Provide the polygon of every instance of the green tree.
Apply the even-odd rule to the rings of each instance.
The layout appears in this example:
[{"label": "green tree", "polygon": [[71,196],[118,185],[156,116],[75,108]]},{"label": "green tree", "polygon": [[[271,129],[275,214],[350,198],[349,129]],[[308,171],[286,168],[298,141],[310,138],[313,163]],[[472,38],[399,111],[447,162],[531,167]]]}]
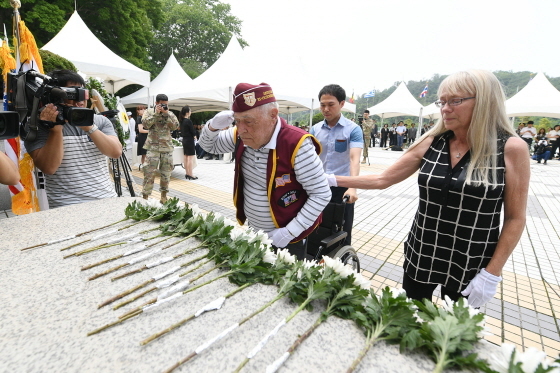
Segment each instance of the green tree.
[{"label": "green tree", "polygon": [[48,73],[53,70],[61,69],[65,69],[70,70],[76,72],[78,71],[74,64],[70,61],[60,56],[49,51],[43,50],[39,50],[39,54],[40,54],[43,65],[44,72]]},{"label": "green tree", "polygon": [[[121,57],[143,69],[148,69],[150,59],[146,51],[153,37],[154,29],[159,27],[163,19],[162,5],[160,1],[140,0],[121,0],[117,1],[103,0],[79,0],[77,12],[89,28],[108,48]],[[54,37],[66,23],[74,11],[74,2],[66,0],[23,0],[20,10],[21,17],[33,34],[39,47],[41,47]],[[12,28],[12,17],[13,9],[10,4],[9,0],[0,0],[0,20],[8,27]],[[72,48],[72,43],[80,43],[80,35],[76,35],[75,39],[67,47]]]},{"label": "green tree", "polygon": [[[216,0],[162,0],[165,11],[165,19],[161,27],[157,29],[154,40],[150,45],[150,53],[154,65],[152,71],[158,72],[162,69],[170,55],[172,50],[175,54],[177,59],[191,77],[195,78],[214,63],[223,52],[233,34],[240,35],[241,21],[231,14],[231,6]],[[248,45],[243,39],[237,38],[243,48]]]}]

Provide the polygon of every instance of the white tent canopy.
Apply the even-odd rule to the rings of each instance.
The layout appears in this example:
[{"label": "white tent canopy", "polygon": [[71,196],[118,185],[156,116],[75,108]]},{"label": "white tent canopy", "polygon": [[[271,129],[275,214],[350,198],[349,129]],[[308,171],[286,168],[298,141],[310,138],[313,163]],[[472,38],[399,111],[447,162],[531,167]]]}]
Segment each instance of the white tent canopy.
[{"label": "white tent canopy", "polygon": [[156,95],[162,93],[166,94],[168,97],[176,93],[182,92],[193,85],[193,81],[183,69],[178,62],[173,53],[172,52],[165,66],[158,76],[151,82],[149,87],[145,87],[121,99],[121,102],[126,106],[132,106],[140,104],[150,105],[154,104]]},{"label": "white tent canopy", "polygon": [[[270,84],[274,92],[282,113],[288,114],[319,107],[314,99],[319,91],[310,81],[309,76],[299,60],[278,55],[273,57],[274,62],[266,59],[256,51],[242,49],[235,34],[220,58],[208,69],[193,81],[192,87],[179,93],[168,95],[170,107],[180,107],[187,104],[195,111],[226,110],[230,108],[232,93],[238,83],[245,82],[255,84],[263,82]],[[276,61],[281,67],[271,67]],[[301,87],[312,87],[304,92]]]},{"label": "white tent canopy", "polygon": [[506,113],[510,116],[538,116],[560,118],[560,93],[548,80],[544,74],[540,72],[521,90],[515,95],[506,101]]},{"label": "white tent canopy", "polygon": [[422,117],[425,118],[432,120],[438,119],[441,117],[441,113],[440,108],[439,108],[434,104],[436,103],[433,103],[423,108]]},{"label": "white tent canopy", "polygon": [[412,95],[403,81],[397,88],[390,96],[380,103],[369,108],[370,115],[378,115],[384,118],[389,118],[399,116],[422,116],[423,105],[418,102]]},{"label": "white tent canopy", "polygon": [[[115,54],[104,45],[88,28],[76,11],[74,12],[66,24],[53,39],[50,40],[42,49],[59,55],[69,60],[82,72],[92,77],[97,77],[104,80],[108,91],[113,93],[126,86],[132,84],[139,84],[145,86],[150,86],[150,73],[139,68]],[[75,42],[78,38],[79,42]]]}]

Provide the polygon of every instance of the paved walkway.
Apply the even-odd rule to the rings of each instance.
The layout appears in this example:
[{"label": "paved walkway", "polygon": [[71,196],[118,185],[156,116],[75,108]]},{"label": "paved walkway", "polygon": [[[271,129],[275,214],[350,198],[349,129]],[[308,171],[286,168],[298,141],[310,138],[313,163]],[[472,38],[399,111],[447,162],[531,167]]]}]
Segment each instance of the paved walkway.
[{"label": "paved walkway", "polygon": [[[532,163],[526,227],[519,243],[504,269],[503,280],[495,297],[481,310],[487,314],[487,322],[492,328],[494,335],[485,338],[495,343],[512,343],[522,348],[535,347],[546,352],[550,358],[557,358],[560,350],[560,251],[555,244],[560,242],[560,194],[555,192],[560,182],[560,160],[550,160],[548,165]],[[378,290],[386,286],[401,287],[403,254],[402,245],[408,234],[417,205],[418,191],[415,175],[404,181],[384,190],[359,190],[359,199],[356,204],[353,233],[353,247],[359,252],[363,274],[371,279],[374,288]],[[232,202],[233,164],[215,160],[199,160],[194,174],[200,178],[195,181],[185,181],[183,167],[177,166],[173,172],[169,194],[191,204],[195,203],[205,210],[218,212],[233,219],[235,215]],[[371,164],[361,165],[361,174],[380,173],[404,153],[383,150],[377,147],[369,149]],[[132,173],[135,183],[136,194],[140,195],[143,175],[136,166]],[[9,211],[3,213],[0,218],[12,216]],[[153,192],[152,197],[159,198],[159,193]]]}]

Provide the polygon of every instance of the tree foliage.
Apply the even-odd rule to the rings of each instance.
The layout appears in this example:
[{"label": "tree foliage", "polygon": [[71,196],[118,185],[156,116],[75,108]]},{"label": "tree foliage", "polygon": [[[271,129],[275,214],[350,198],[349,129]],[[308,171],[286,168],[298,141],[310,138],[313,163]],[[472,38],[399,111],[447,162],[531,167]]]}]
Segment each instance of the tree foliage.
[{"label": "tree foliage", "polygon": [[[165,19],[162,25],[155,33],[155,37],[150,46],[150,52],[154,66],[153,71],[160,72],[173,50],[177,59],[191,77],[194,78],[199,75],[216,61],[221,54],[226,48],[232,34],[240,35],[241,20],[231,14],[231,6],[215,0],[163,0],[165,15]],[[242,39],[237,38],[242,47],[249,45]]]},{"label": "tree foliage", "polygon": [[78,71],[75,65],[70,61],[56,54],[49,51],[43,50],[39,50],[39,54],[40,54],[43,65],[44,72],[48,73],[53,70],[64,69],[70,70],[76,72]]},{"label": "tree foliage", "polygon": [[[121,0],[117,1],[103,0],[80,0],[77,4],[77,12],[91,31],[112,51],[126,60],[143,69],[147,69],[149,65],[149,57],[146,51],[153,37],[153,32],[161,23],[163,19],[162,5],[160,1],[140,0]],[[22,18],[35,37],[37,44],[40,48],[56,35],[65,24],[74,11],[74,2],[66,0],[23,0],[19,11]],[[9,0],[0,0],[0,18],[11,30],[13,9],[10,4]],[[72,48],[72,42],[80,43],[80,35],[76,35],[75,39],[69,43],[68,48]]]}]

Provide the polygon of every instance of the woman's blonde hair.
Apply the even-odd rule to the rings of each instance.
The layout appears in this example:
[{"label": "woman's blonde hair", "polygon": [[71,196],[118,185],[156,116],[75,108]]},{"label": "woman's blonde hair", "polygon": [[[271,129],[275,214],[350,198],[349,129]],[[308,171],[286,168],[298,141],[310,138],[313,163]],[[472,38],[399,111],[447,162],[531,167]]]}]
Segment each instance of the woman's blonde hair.
[{"label": "woman's blonde hair", "polygon": [[[470,161],[466,173],[466,184],[481,185],[496,187],[497,181],[497,148],[498,134],[517,136],[508,119],[505,108],[505,96],[500,82],[490,71],[480,70],[469,70],[452,74],[442,81],[438,90],[438,98],[444,91],[447,95],[459,97],[464,94],[468,97],[475,97],[475,104],[469,128],[467,134],[468,143],[470,148]],[[428,136],[437,136],[447,131],[444,125],[443,118],[440,118],[432,129],[419,138],[409,149],[415,146]]]}]

